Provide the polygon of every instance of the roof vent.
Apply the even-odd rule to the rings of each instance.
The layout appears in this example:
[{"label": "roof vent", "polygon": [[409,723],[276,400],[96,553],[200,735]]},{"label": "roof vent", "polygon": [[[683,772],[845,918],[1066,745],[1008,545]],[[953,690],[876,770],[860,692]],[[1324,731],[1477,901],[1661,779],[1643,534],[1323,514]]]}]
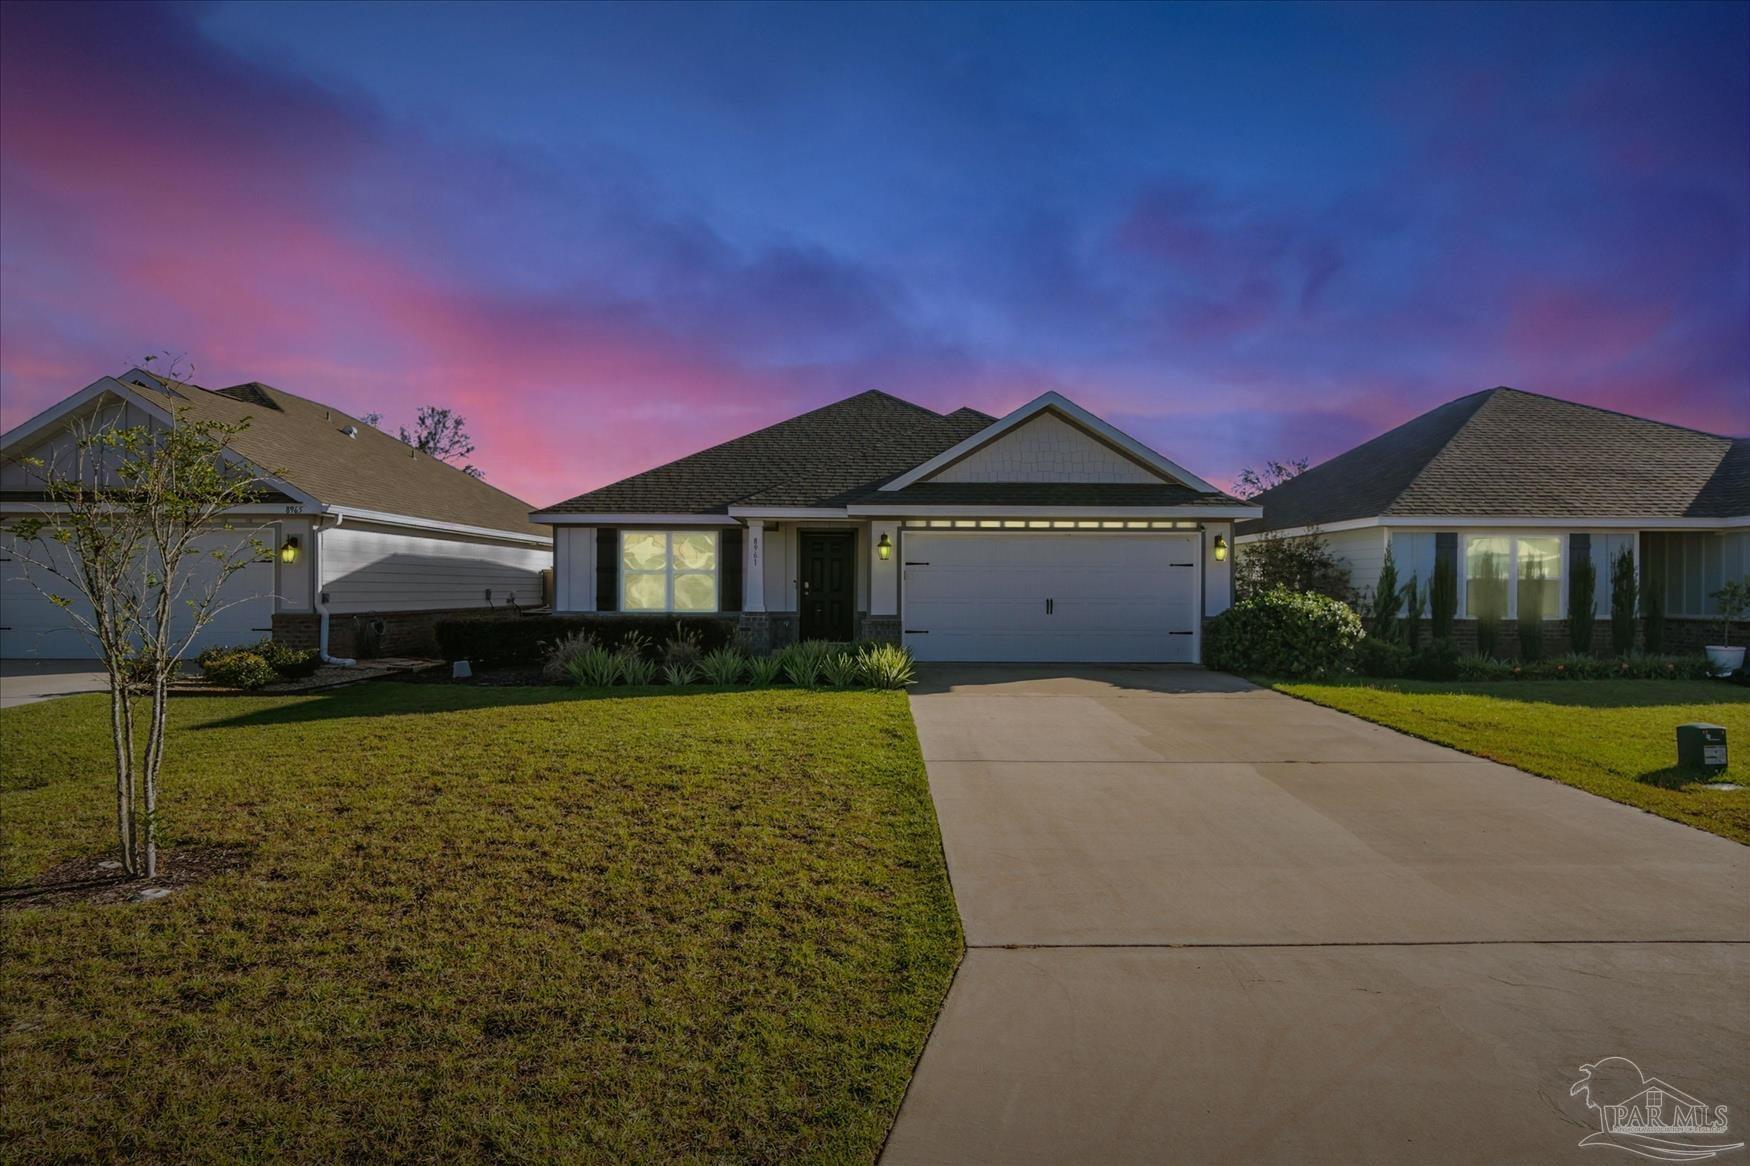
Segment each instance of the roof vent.
[{"label": "roof vent", "polygon": [[349,424],[341,429],[341,433],[350,438],[356,439],[359,431],[357,426]]}]

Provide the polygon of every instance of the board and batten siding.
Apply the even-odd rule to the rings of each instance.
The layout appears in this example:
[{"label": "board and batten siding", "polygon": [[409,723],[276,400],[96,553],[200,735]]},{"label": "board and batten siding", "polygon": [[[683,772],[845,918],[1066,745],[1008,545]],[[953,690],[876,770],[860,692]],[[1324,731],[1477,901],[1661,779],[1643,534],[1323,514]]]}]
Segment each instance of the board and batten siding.
[{"label": "board and batten siding", "polygon": [[502,606],[513,601],[526,608],[543,603],[541,571],[552,564],[552,551],[543,547],[481,541],[473,538],[350,522],[321,531],[321,589],[328,593],[330,610],[340,612],[394,611]]}]

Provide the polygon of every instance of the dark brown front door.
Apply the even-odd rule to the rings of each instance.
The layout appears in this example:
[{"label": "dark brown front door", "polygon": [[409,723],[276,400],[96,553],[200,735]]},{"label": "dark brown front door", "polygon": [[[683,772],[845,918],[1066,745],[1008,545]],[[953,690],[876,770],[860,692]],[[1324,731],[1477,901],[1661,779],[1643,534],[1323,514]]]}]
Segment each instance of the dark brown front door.
[{"label": "dark brown front door", "polygon": [[799,535],[799,550],[801,562],[800,638],[848,642],[853,637],[853,615],[855,599],[854,568],[854,534],[850,532],[804,532]]}]

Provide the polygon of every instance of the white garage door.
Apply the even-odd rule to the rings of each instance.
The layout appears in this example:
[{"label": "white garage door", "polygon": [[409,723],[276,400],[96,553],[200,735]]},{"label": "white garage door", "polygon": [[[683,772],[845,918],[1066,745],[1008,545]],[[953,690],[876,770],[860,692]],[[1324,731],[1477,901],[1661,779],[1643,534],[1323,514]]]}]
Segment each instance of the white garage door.
[{"label": "white garage door", "polygon": [[[0,535],[0,659],[86,659],[95,655],[90,643],[75,627],[69,614],[42,596],[26,575],[34,573],[45,586],[54,587],[54,580],[37,572],[18,557],[9,536]],[[253,563],[229,577],[221,602],[240,600],[214,616],[191,647],[189,656],[210,645],[253,643],[271,631],[274,574],[271,562]],[[196,549],[228,549],[247,537],[249,532],[229,532],[197,539]],[[203,555],[193,554],[185,562],[195,570],[210,570],[212,561]],[[272,546],[272,530],[256,532],[256,536]],[[33,557],[44,554],[43,543],[37,542],[30,547]]]},{"label": "white garage door", "polygon": [[1197,646],[1197,534],[1022,533],[906,531],[903,543],[902,615],[905,644],[920,661],[1195,662]]}]

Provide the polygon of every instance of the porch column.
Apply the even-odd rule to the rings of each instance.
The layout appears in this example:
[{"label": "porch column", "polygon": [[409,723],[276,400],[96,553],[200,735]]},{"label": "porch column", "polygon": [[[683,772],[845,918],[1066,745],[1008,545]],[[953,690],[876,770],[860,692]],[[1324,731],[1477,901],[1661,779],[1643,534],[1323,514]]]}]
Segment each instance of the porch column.
[{"label": "porch column", "polygon": [[[892,521],[873,521],[870,527],[870,581],[868,614],[872,617],[898,617],[898,602],[899,577],[902,566],[899,548],[899,523]],[[881,559],[878,548],[884,536],[892,548],[887,559]]]},{"label": "porch column", "polygon": [[747,612],[765,612],[766,608],[764,591],[765,529],[763,520],[745,520],[747,530],[745,544],[743,595],[742,611]]}]

